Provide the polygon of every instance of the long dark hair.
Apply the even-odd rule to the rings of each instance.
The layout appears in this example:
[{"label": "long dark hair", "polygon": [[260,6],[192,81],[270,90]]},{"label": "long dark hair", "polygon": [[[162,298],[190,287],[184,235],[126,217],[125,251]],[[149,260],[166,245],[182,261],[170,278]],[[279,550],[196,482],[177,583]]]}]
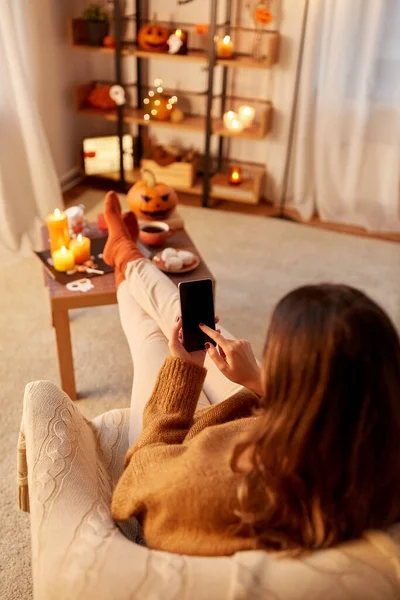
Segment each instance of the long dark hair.
[{"label": "long dark hair", "polygon": [[237,447],[232,460],[232,469],[243,474],[238,493],[240,528],[249,531],[258,538],[260,547],[297,554],[302,551],[328,547],[343,541],[360,537],[365,530],[388,527],[400,518],[400,342],[395,329],[386,313],[362,292],[348,286],[323,284],[306,286],[293,291],[281,300],[274,311],[267,336],[262,367],[264,391],[257,428],[251,439]]}]

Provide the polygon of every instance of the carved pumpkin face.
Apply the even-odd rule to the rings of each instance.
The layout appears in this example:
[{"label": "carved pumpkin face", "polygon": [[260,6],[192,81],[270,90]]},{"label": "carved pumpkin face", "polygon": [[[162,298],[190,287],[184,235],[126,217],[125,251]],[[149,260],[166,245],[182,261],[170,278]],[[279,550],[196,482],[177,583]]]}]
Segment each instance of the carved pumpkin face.
[{"label": "carved pumpkin face", "polygon": [[168,44],[169,32],[167,28],[158,24],[156,20],[153,20],[153,22],[144,26],[139,30],[137,38],[139,47],[143,50],[153,52],[168,52]]},{"label": "carved pumpkin face", "polygon": [[167,218],[172,212],[178,203],[178,198],[176,192],[170,187],[161,183],[156,184],[154,175],[149,171],[145,171],[144,174],[149,174],[153,180],[149,181],[149,177],[139,181],[132,186],[128,192],[127,197],[129,208],[138,218],[146,220],[162,220]]}]

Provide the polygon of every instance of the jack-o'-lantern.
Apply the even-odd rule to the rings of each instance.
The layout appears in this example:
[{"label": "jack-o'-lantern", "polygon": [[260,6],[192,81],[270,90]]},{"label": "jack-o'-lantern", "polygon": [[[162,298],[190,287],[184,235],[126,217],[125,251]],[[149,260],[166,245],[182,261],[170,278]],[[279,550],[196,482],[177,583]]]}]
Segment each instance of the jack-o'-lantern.
[{"label": "jack-o'-lantern", "polygon": [[140,219],[149,220],[159,220],[166,219],[172,212],[178,203],[178,198],[176,192],[170,187],[162,183],[157,183],[154,174],[148,170],[142,170],[143,179],[134,184],[128,192],[127,197],[129,209]]},{"label": "jack-o'-lantern", "polygon": [[139,48],[146,51],[163,53],[168,51],[169,29],[158,24],[156,14],[155,14],[151,23],[149,23],[140,28],[137,38]]}]

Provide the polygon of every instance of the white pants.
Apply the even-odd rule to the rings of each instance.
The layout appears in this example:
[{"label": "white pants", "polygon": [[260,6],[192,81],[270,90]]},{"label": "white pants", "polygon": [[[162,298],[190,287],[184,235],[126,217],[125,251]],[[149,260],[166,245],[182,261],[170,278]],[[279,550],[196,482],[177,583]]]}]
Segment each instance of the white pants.
[{"label": "white pants", "polygon": [[[176,287],[169,278],[147,259],[140,259],[129,264],[126,271],[126,280],[119,285],[117,293],[121,323],[130,347],[134,371],[131,404],[130,443],[134,442],[140,434],[142,427],[142,415],[144,407],[151,394],[160,369],[165,359],[169,355],[168,340],[172,327],[180,313],[179,295]],[[242,387],[227,379],[217,368],[211,359],[206,355],[205,366],[208,370],[198,407],[203,407],[218,403],[239,391]],[[221,328],[222,334],[226,337],[233,339],[232,335]]]}]

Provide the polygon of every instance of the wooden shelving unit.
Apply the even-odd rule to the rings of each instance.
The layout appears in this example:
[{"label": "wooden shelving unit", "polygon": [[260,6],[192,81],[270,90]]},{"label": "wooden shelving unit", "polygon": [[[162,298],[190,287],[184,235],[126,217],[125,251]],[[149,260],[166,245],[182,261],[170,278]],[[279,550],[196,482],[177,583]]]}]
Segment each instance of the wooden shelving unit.
[{"label": "wooden shelving unit", "polygon": [[[122,39],[122,21],[134,19],[136,30],[147,20],[141,13],[142,2],[136,0],[136,14],[128,17],[123,17],[120,13],[120,2],[115,0],[114,8],[116,48],[107,48],[88,45],[82,35],[82,24],[79,19],[74,19],[69,22],[69,41],[71,46],[78,51],[90,51],[114,56],[115,64],[115,80],[109,83],[121,85],[126,89],[126,83],[122,81],[122,57],[132,57],[136,60],[137,72],[137,80],[134,85],[135,89],[135,100],[113,110],[104,110],[96,109],[88,105],[87,98],[96,81],[75,87],[75,109],[80,114],[117,123],[117,134],[120,140],[120,170],[102,174],[100,178],[118,182],[121,188],[125,189],[140,178],[140,169],[136,168],[129,172],[123,170],[122,139],[125,124],[137,124],[139,144],[136,150],[135,163],[138,167],[142,151],[142,137],[146,128],[170,128],[189,131],[205,135],[203,172],[190,188],[175,186],[178,191],[201,196],[203,205],[208,207],[210,199],[221,199],[251,203],[258,203],[262,183],[266,175],[265,166],[246,166],[246,177],[239,189],[228,185],[225,164],[227,160],[224,154],[224,138],[238,138],[250,140],[259,140],[264,138],[270,130],[273,117],[273,106],[269,100],[241,99],[249,103],[258,105],[256,124],[238,133],[227,130],[222,120],[222,114],[239,98],[229,97],[227,93],[227,83],[229,69],[240,69],[269,70],[278,60],[280,35],[278,31],[265,31],[266,41],[266,53],[263,61],[256,61],[251,55],[239,54],[230,59],[217,59],[214,39],[217,31],[223,27],[224,35],[233,30],[254,31],[239,27],[231,28],[230,17],[232,0],[226,0],[226,18],[223,25],[218,25],[216,20],[218,0],[211,0],[211,8],[209,28],[209,46],[207,51],[190,47],[185,55],[149,52],[139,49],[135,42]],[[163,60],[183,64],[194,63],[208,65],[208,88],[204,95],[206,101],[205,114],[186,114],[182,122],[176,123],[169,121],[145,120],[142,107],[144,84],[142,64],[142,60]],[[218,67],[223,69],[222,94],[214,94],[214,70]],[[211,136],[217,136],[219,140],[218,156],[211,156]],[[214,115],[213,104],[218,101],[220,105],[218,118]],[[188,29],[191,24],[181,24],[176,23],[173,25]]]}]

